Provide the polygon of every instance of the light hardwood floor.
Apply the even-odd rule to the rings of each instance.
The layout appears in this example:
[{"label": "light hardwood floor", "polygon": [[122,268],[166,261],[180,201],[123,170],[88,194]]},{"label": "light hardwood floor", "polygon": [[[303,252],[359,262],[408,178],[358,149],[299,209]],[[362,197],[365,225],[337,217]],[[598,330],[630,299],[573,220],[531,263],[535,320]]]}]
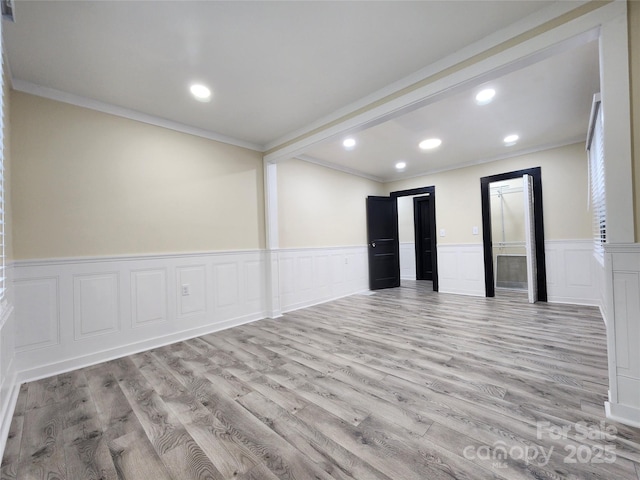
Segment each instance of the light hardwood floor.
[{"label": "light hardwood floor", "polygon": [[155,480],[170,479],[382,479],[389,480],[472,479],[640,479],[640,431],[605,419],[603,408],[607,390],[606,342],[602,320],[596,308],[545,304],[529,305],[523,295],[508,294],[489,299],[432,293],[422,282],[403,282],[405,286],[368,295],[358,295],[243,326],[27,384],[22,387],[2,465],[2,479],[117,479]]}]

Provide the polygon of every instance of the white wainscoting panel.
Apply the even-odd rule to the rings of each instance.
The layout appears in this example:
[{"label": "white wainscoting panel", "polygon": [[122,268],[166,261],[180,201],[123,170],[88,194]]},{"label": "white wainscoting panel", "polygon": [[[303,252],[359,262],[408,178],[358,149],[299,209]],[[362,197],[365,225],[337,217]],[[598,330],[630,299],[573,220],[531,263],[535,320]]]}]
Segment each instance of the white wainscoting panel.
[{"label": "white wainscoting panel", "polygon": [[132,321],[132,327],[137,327],[160,322],[166,321],[168,317],[167,290],[167,269],[152,269],[150,270],[140,270],[131,272]]},{"label": "white wainscoting panel", "polygon": [[464,294],[464,295],[481,296],[485,296],[484,273],[484,267],[483,248],[482,244],[437,244],[437,252],[439,291],[443,293]]},{"label": "white wainscoting panel", "polygon": [[[552,240],[545,243],[548,302],[601,306],[604,298],[600,286],[602,284],[603,268],[593,256],[593,240]],[[484,257],[482,244],[438,244],[438,273],[441,292],[485,296],[484,273]]]},{"label": "white wainscoting panel", "polygon": [[13,282],[15,298],[15,302],[21,306],[19,311],[20,315],[24,315],[29,318],[43,319],[38,325],[33,325],[23,322],[18,323],[15,336],[15,345],[17,350],[21,351],[45,347],[59,344],[59,335],[60,329],[58,276],[31,279],[17,280]]},{"label": "white wainscoting panel", "polygon": [[224,263],[222,264],[213,265],[214,273],[214,284],[218,286],[214,289],[215,297],[215,304],[218,309],[226,308],[232,306],[238,302],[240,294],[240,281],[237,263]]},{"label": "white wainscoting panel", "polygon": [[[204,316],[207,310],[206,299],[206,265],[202,264],[201,265],[183,266],[178,267],[176,271],[178,288],[177,290],[179,310],[178,311],[178,317],[182,318],[190,316],[199,315]],[[184,288],[188,289],[188,293],[181,291]]]},{"label": "white wainscoting panel", "polygon": [[400,252],[400,269],[401,279],[406,280],[416,280],[416,265],[415,242],[401,242],[399,246]]},{"label": "white wainscoting panel", "polygon": [[636,427],[640,427],[640,351],[638,347],[640,343],[640,244],[605,245],[605,259],[607,284],[612,293],[610,302],[607,308],[607,336],[609,359],[610,386],[609,401],[606,405],[608,417]]},{"label": "white wainscoting panel", "polygon": [[547,290],[549,302],[600,306],[602,304],[601,293],[598,288],[601,283],[602,267],[593,254],[593,240],[551,240],[545,242],[545,261],[547,277]]},{"label": "white wainscoting panel", "polygon": [[281,308],[283,312],[290,311],[331,300],[368,289],[368,273],[367,246],[359,247],[342,247],[283,249],[279,250],[279,279]]},{"label": "white wainscoting panel", "polygon": [[120,330],[119,299],[119,276],[116,272],[97,275],[74,275],[74,332],[75,340],[81,340],[86,337],[109,334]]},{"label": "white wainscoting panel", "polygon": [[[19,329],[16,333],[16,368],[22,381],[32,380],[237,325],[266,317],[264,251],[253,251],[39,260],[15,262],[15,315]],[[182,285],[188,285],[188,295],[183,295]]]},{"label": "white wainscoting panel", "polygon": [[[17,343],[16,367],[22,380],[32,380],[266,317],[267,303],[265,251],[253,251],[183,254],[20,261],[15,264],[16,310],[20,331],[16,336]],[[282,309],[288,311],[323,302],[368,289],[367,248],[363,246],[278,250],[278,279]]]},{"label": "white wainscoting panel", "polygon": [[15,313],[13,308],[14,298],[14,292],[12,279],[13,275],[12,263],[8,263],[5,267],[6,281],[5,301],[0,314],[0,456],[2,456],[5,448],[20,386],[15,369],[15,348],[16,330]]}]

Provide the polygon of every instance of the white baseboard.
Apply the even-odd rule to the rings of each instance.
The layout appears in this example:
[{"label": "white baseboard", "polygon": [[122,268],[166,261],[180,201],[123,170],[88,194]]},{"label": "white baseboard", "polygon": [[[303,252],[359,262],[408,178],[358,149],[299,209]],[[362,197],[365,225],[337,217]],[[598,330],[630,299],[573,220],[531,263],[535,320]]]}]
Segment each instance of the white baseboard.
[{"label": "white baseboard", "polygon": [[640,428],[640,409],[627,406],[626,405],[618,404],[607,401],[605,404],[606,417],[610,419],[636,428]]},{"label": "white baseboard", "polygon": [[[15,372],[3,379],[3,388],[5,387],[4,383],[7,383],[7,394],[4,398],[0,415],[0,458],[3,457],[15,409],[20,388],[20,383],[18,382],[16,373]],[[12,368],[7,369],[12,371]]]},{"label": "white baseboard", "polygon": [[600,307],[599,301],[591,298],[569,297],[564,297],[548,295],[547,300],[550,303],[565,304],[574,305],[589,306]]},{"label": "white baseboard", "polygon": [[20,383],[32,381],[56,375],[134,354],[219,331],[263,319],[263,316],[251,316],[235,319],[208,326],[200,327],[194,329],[130,344],[68,359],[46,365],[39,366],[18,372],[18,378]]}]

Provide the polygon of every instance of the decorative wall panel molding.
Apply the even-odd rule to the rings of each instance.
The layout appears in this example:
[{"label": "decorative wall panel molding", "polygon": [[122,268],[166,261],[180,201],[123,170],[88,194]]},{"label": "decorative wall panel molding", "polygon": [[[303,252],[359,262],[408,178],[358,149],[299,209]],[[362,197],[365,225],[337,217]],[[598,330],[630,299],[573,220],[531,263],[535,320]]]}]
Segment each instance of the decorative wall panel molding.
[{"label": "decorative wall panel molding", "polygon": [[[593,255],[593,240],[552,240],[545,242],[545,250],[547,274],[548,302],[601,306],[603,296],[599,286],[602,281],[603,270]],[[438,244],[438,272],[441,292],[481,296],[485,296],[484,273],[484,261],[482,244]]]},{"label": "decorative wall panel molding", "polygon": [[[23,381],[47,376],[263,318],[266,314],[266,251],[253,251],[68,259],[51,259],[16,262],[16,313],[21,330],[16,358],[16,367]],[[278,250],[278,274],[283,310],[292,310],[365,290],[368,286],[366,246]]]},{"label": "decorative wall panel molding", "polygon": [[399,246],[400,252],[400,271],[401,279],[408,280],[416,280],[416,267],[415,242],[401,242]]},{"label": "decorative wall panel molding", "polygon": [[47,376],[255,320],[265,317],[265,290],[264,251],[252,251],[67,259],[47,259],[15,262],[16,314],[20,331],[16,336],[17,341],[16,368],[22,381]]},{"label": "decorative wall panel molding", "polygon": [[207,310],[207,300],[206,295],[207,291],[206,270],[206,265],[202,264],[201,265],[181,266],[176,268],[176,275],[178,288],[177,291],[178,317],[183,318],[188,316],[201,315],[205,315]]},{"label": "decorative wall panel molding", "polygon": [[98,275],[74,275],[74,293],[73,297],[74,309],[74,335],[76,341],[87,337],[109,334],[120,330],[119,299],[119,273],[108,273]]},{"label": "decorative wall panel molding", "polygon": [[368,288],[368,273],[367,246],[358,246],[356,247],[341,247],[286,249],[279,250],[279,270],[280,300],[282,312],[291,311],[369,289]]},{"label": "decorative wall panel molding", "polygon": [[167,290],[167,269],[151,269],[149,270],[140,270],[131,272],[132,326],[137,327],[160,322],[166,321],[168,317]]},{"label": "decorative wall panel molding", "polygon": [[4,451],[10,428],[20,386],[15,369],[15,349],[16,331],[15,312],[14,308],[13,267],[12,262],[7,262],[5,267],[6,283],[5,299],[0,312],[0,456]]},{"label": "decorative wall panel molding", "polygon": [[483,247],[482,244],[438,244],[437,248],[439,291],[445,293],[462,294],[476,296],[485,296]]},{"label": "decorative wall panel molding", "polygon": [[548,302],[601,306],[601,293],[598,288],[604,270],[593,255],[593,240],[554,240],[545,242]]},{"label": "decorative wall panel molding", "polygon": [[19,322],[16,329],[15,346],[17,351],[23,351],[38,348],[42,348],[58,344],[60,328],[58,276],[31,279],[17,280],[13,282],[16,307],[16,315],[20,318],[36,318],[41,319],[38,325],[33,325],[23,322]]},{"label": "decorative wall panel molding", "polygon": [[609,400],[606,404],[607,415],[611,418],[640,428],[640,348],[640,285],[640,244],[605,245],[606,286],[612,293],[610,303],[606,306],[607,316],[607,333],[610,385]]}]

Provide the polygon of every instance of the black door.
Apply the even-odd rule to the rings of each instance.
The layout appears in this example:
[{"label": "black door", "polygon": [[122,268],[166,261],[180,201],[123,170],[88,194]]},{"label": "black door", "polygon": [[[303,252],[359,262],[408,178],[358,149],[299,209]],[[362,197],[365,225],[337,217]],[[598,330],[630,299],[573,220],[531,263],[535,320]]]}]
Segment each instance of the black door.
[{"label": "black door", "polygon": [[366,203],[367,207],[367,224],[369,268],[369,285],[371,290],[395,287],[400,286],[400,276],[397,211],[396,198],[386,197],[369,196]]},{"label": "black door", "polygon": [[414,214],[416,261],[416,280],[433,280],[434,291],[438,291],[436,236],[435,209],[435,197],[432,193],[427,196],[419,197],[414,197]]},{"label": "black door", "polygon": [[432,255],[434,238],[431,226],[431,213],[429,207],[430,196],[414,198],[415,239],[416,251],[416,276],[417,280],[433,280],[433,257]]}]

